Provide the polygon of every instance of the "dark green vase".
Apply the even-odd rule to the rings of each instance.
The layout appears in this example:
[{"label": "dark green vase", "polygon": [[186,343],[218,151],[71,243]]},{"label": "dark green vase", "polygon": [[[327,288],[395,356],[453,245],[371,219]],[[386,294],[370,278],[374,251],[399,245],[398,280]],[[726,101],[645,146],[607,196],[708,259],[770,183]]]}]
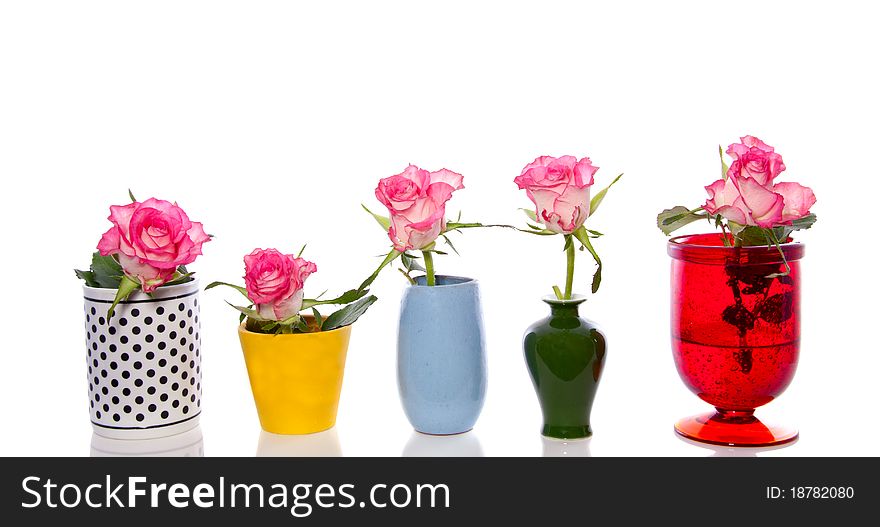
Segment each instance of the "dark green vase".
[{"label": "dark green vase", "polygon": [[595,323],[579,317],[578,308],[587,298],[576,296],[570,300],[559,300],[554,297],[547,297],[543,299],[550,307],[550,316],[535,323],[525,333],[523,343],[525,358],[541,406],[544,419],[542,434],[549,437],[563,439],[585,438],[591,436],[590,414],[603,367],[606,353],[606,337]]}]

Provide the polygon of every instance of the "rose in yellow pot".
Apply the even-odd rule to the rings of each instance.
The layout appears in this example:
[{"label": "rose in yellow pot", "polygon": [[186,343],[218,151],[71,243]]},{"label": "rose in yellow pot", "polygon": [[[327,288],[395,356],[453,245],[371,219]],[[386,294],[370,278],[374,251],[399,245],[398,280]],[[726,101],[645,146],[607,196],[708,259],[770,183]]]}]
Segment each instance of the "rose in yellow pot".
[{"label": "rose in yellow pot", "polygon": [[[245,257],[245,287],[219,282],[211,283],[206,290],[221,284],[235,288],[249,300],[248,307],[234,306],[242,314],[239,335],[254,398],[262,428],[268,432],[280,434],[308,434],[326,430],[335,424],[352,324],[376,301],[376,297],[368,294],[369,279],[358,290],[350,290],[336,298],[325,300],[304,298],[303,288],[306,278],[317,270],[316,265],[298,256],[284,254],[274,249],[256,249]],[[325,318],[317,307],[331,304],[345,306]],[[307,309],[311,311],[311,315],[300,314]]]}]

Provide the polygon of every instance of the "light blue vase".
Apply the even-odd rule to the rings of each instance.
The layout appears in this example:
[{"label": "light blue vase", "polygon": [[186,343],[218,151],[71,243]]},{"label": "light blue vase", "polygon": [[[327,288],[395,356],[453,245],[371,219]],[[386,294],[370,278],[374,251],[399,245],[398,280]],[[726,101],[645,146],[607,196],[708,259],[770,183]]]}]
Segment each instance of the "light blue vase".
[{"label": "light blue vase", "polygon": [[412,426],[419,432],[438,435],[459,434],[472,429],[481,411],[486,393],[487,375],[484,333],[479,289],[476,279],[451,276],[436,276],[436,286],[426,287],[424,277],[417,278],[417,285],[411,286],[405,291],[402,301],[398,333],[398,387],[404,410]]}]

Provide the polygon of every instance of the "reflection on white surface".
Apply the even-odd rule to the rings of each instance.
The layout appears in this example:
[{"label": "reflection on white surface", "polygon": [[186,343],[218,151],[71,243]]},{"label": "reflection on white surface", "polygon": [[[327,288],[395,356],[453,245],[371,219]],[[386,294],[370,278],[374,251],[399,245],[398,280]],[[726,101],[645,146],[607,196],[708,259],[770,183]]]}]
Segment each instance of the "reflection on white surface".
[{"label": "reflection on white surface", "polygon": [[297,435],[282,435],[270,433],[261,429],[256,453],[257,457],[342,457],[342,451],[337,430],[334,426],[328,430],[311,434]]},{"label": "reflection on white surface", "polygon": [[674,435],[683,442],[710,451],[708,457],[758,457],[761,453],[785,449],[794,445],[799,441],[796,439],[789,443],[779,445],[764,447],[738,447],[723,445],[715,445],[692,440],[675,433]]},{"label": "reflection on white surface", "polygon": [[91,441],[90,452],[90,457],[204,457],[204,445],[201,427],[197,426],[183,433],[161,438],[132,440],[112,439],[98,435],[93,432]]},{"label": "reflection on white surface", "polygon": [[591,453],[590,448],[591,438],[571,440],[562,440],[541,436],[543,447],[543,457],[591,457]]},{"label": "reflection on white surface", "polygon": [[402,453],[402,457],[483,457],[484,455],[481,443],[473,431],[460,434],[444,436],[429,435],[414,431]]}]

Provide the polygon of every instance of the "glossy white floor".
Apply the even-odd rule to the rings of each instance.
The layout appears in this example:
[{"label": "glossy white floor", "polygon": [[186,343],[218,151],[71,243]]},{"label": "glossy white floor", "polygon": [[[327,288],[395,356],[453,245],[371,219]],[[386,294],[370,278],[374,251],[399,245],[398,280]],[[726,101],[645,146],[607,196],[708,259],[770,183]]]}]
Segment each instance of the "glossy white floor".
[{"label": "glossy white floor", "polygon": [[[0,318],[5,361],[0,373],[4,416],[0,455],[73,456],[146,452],[216,456],[299,455],[390,456],[436,454],[503,456],[579,455],[608,456],[839,456],[878,455],[876,306],[880,285],[874,278],[877,146],[880,142],[880,82],[875,64],[877,6],[862,2],[545,2],[446,1],[440,7],[408,2],[79,2],[3,2],[0,7],[0,178],[4,183]],[[489,390],[484,411],[472,434],[445,439],[414,435],[399,406],[395,370],[395,333],[403,280],[394,270],[380,277],[373,290],[381,299],[354,327],[337,427],[318,436],[287,438],[261,434],[251,396],[226,290],[202,293],[204,398],[200,430],[153,445],[120,445],[92,439],[88,409],[81,290],[71,268],[85,266],[107,222],[107,206],[127,202],[127,191],[176,200],[215,237],[192,268],[204,280],[240,281],[242,256],[258,246],[296,251],[304,242],[319,271],[306,283],[309,294],[352,288],[373,270],[389,241],[358,205],[373,204],[376,181],[414,163],[430,169],[445,167],[464,173],[466,187],[449,202],[450,217],[463,210],[463,219],[522,224],[527,198],[511,181],[535,156],[569,154],[593,158],[598,188],[626,172],[588,226],[607,234],[595,244],[605,263],[603,286],[581,313],[603,324],[611,346],[593,414],[593,439],[565,444],[541,440],[539,410],[522,357],[520,338],[526,326],[547,314],[540,298],[564,278],[562,241],[503,231],[470,232],[453,239],[460,254],[437,258],[439,272],[477,277],[481,284],[488,346]],[[718,177],[717,148],[747,133],[759,136],[783,154],[787,170],[781,179],[810,185],[816,192],[819,223],[799,238],[808,246],[803,265],[803,329],[800,367],[790,389],[759,413],[798,425],[802,439],[787,448],[766,451],[715,449],[678,440],[671,428],[676,419],[709,409],[679,381],[669,348],[668,255],[654,216],[667,206],[702,204],[705,186]],[[587,290],[592,267],[580,257],[576,289]]]}]

